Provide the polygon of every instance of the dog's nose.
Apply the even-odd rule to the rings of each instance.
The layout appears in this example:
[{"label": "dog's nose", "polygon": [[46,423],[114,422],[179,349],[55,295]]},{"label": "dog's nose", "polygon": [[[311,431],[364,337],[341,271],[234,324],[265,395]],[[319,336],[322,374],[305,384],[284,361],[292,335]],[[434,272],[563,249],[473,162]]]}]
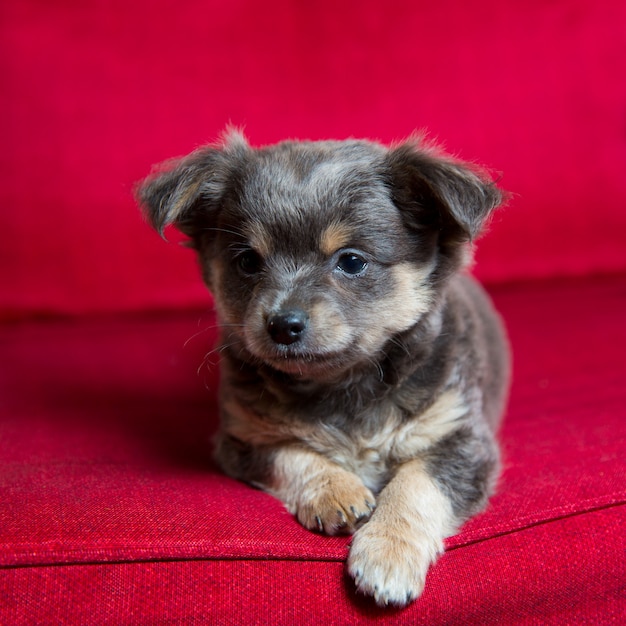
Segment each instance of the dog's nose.
[{"label": "dog's nose", "polygon": [[298,310],[289,310],[287,311],[281,311],[269,317],[267,323],[267,331],[274,342],[281,345],[291,345],[301,339],[308,325],[308,316],[304,311]]}]

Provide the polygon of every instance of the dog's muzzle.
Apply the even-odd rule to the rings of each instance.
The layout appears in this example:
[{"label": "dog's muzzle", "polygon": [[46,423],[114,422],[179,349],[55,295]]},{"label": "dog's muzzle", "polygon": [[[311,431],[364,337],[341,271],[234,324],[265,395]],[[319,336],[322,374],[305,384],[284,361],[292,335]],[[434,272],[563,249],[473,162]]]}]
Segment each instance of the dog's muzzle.
[{"label": "dog's muzzle", "polygon": [[303,311],[296,308],[291,310],[282,310],[270,316],[267,321],[266,326],[267,331],[274,343],[285,346],[294,344],[302,339],[307,329],[309,320],[308,315]]}]

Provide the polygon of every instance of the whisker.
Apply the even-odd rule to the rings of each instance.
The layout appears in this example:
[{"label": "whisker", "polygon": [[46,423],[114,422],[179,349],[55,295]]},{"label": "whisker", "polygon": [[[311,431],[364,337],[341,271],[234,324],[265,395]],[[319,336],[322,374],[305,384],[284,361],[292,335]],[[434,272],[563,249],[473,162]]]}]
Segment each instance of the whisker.
[{"label": "whisker", "polygon": [[184,342],[183,347],[187,347],[188,344],[196,338],[205,333],[211,330],[222,328],[242,328],[245,326],[242,324],[229,324],[215,323],[204,328],[195,333],[191,336]]},{"label": "whisker", "polygon": [[399,339],[393,336],[389,342],[397,346],[403,350],[407,356],[411,356],[411,353],[405,343],[403,342]]},{"label": "whisker", "polygon": [[237,242],[236,242],[229,245],[228,247],[236,256],[239,252],[240,253],[246,252],[250,250],[250,246],[245,243]]},{"label": "whisker", "polygon": [[184,342],[183,347],[186,348],[191,341],[203,334],[218,327],[220,325],[215,324],[215,325],[208,326],[200,330],[192,335]]},{"label": "whisker", "polygon": [[245,237],[245,234],[243,230],[235,230],[223,228],[213,227],[208,227],[201,229],[205,231],[223,232],[228,234],[232,234],[236,236],[240,236]]},{"label": "whisker", "polygon": [[200,375],[201,370],[205,367],[210,371],[210,359],[215,353],[220,353],[236,344],[232,343],[230,344],[224,344],[217,347],[209,351],[205,354],[201,363],[197,370],[197,375]]},{"label": "whisker", "polygon": [[384,371],[379,361],[373,358],[369,357],[368,360],[375,367],[378,372],[379,376],[378,377],[380,382],[384,382]]}]

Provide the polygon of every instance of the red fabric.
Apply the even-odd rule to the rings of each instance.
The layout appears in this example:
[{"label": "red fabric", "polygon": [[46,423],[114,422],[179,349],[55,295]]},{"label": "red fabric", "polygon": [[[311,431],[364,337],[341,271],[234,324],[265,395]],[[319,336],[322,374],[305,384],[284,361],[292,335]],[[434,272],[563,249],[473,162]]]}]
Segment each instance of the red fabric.
[{"label": "red fabric", "polygon": [[357,0],[315,2],[234,0],[226,1],[49,2],[22,0],[0,5],[0,137],[0,316],[16,318],[28,313],[107,311],[195,305],[207,302],[191,252],[165,245],[143,224],[131,198],[132,185],[157,161],[184,153],[216,137],[228,122],[245,126],[254,145],[290,137],[313,138],[360,136],[392,141],[423,127],[461,157],[480,162],[503,172],[502,185],[515,194],[510,207],[497,218],[479,250],[477,274],[490,281],[626,270],[626,134],[623,129],[626,99],[626,4],[621,1],[559,0],[555,2],[486,0],[480,3]]},{"label": "red fabric", "polygon": [[346,624],[406,624],[420,626],[505,624],[514,625],[622,624],[626,616],[623,554],[616,550],[614,537],[623,537],[624,511],[617,509],[606,509],[535,526],[516,534],[493,537],[487,547],[481,543],[448,552],[433,571],[425,592],[419,603],[401,611],[380,609],[355,594],[343,576],[343,562],[318,560],[196,560],[78,565],[60,568],[25,568],[2,571],[6,605],[0,614],[8,624],[34,623],[119,624],[265,624],[292,626],[296,624],[318,624],[342,626]]},{"label": "red fabric", "polygon": [[[355,594],[342,573],[348,538],[321,536],[304,530],[273,497],[222,476],[208,459],[208,438],[216,420],[215,391],[217,371],[206,358],[215,334],[212,314],[183,312],[177,314],[22,323],[0,326],[0,399],[0,598],[0,623],[65,622],[150,622],[212,618],[217,623],[325,623],[343,623],[380,618],[381,611]],[[390,623],[543,623],[617,623],[626,618],[626,462],[626,390],[623,384],[623,347],[626,343],[626,277],[498,287],[493,295],[509,327],[516,362],[510,409],[501,435],[506,467],[497,493],[486,512],[468,523],[430,574],[425,596],[406,610],[387,613]]]}]

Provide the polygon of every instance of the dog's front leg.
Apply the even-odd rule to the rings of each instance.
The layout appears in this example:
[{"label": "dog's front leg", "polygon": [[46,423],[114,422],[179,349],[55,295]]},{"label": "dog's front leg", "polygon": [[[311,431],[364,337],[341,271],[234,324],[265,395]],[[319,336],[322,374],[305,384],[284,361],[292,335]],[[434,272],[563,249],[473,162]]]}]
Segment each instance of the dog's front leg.
[{"label": "dog's front leg", "polygon": [[443,540],[455,531],[456,521],[451,502],[428,473],[426,463],[421,460],[411,460],[400,466],[395,475],[378,497],[377,509],[367,524],[356,533],[353,539],[348,561],[348,571],[354,579],[358,590],[374,597],[379,605],[391,604],[401,606],[407,604],[421,594],[429,567],[443,550]]},{"label": "dog's front leg", "polygon": [[329,459],[303,446],[293,444],[282,446],[274,450],[271,456],[271,477],[266,489],[284,503],[290,512],[295,514],[300,523],[307,528],[332,535],[352,533],[370,517],[375,507],[375,499],[372,493],[354,473],[348,471]]}]

